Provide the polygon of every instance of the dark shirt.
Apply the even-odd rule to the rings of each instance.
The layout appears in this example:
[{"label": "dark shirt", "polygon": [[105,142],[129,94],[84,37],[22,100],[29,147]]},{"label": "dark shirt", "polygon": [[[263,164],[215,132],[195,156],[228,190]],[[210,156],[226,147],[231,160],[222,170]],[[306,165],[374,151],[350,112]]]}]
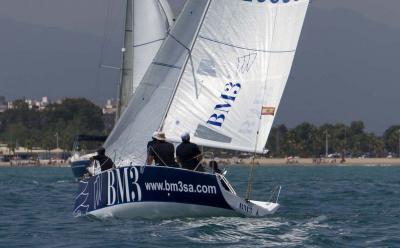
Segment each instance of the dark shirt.
[{"label": "dark shirt", "polygon": [[150,140],[152,141],[148,141],[147,146],[147,150],[149,153],[149,150],[150,146],[151,146],[157,142],[156,140]]},{"label": "dark shirt", "polygon": [[97,155],[92,157],[93,159],[98,161],[101,167],[101,171],[104,171],[115,167],[113,162],[110,158],[105,155]]},{"label": "dark shirt", "polygon": [[[198,157],[201,153],[201,152],[199,148],[196,144],[188,142],[182,142],[177,148],[176,153],[178,160],[181,164],[183,168],[191,170],[194,170],[197,166],[199,164],[200,158]],[[202,167],[199,166],[200,171],[202,171]]]},{"label": "dark shirt", "polygon": [[157,142],[152,142],[148,148],[149,152],[149,155],[154,157],[155,163],[155,165],[176,167],[177,165],[175,161],[174,155],[175,151],[174,145],[168,142],[164,141],[155,141]]}]

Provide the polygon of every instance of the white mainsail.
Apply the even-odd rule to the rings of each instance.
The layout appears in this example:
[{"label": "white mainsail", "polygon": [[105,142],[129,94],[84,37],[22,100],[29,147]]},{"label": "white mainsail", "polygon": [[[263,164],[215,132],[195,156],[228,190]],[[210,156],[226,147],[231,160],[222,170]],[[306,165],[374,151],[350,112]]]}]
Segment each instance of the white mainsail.
[{"label": "white mainsail", "polygon": [[200,145],[245,151],[253,151],[262,152],[265,144],[290,71],[308,5],[309,0],[283,1],[217,0],[188,0],[174,28],[157,55],[138,88],[126,111],[114,129],[106,144],[109,155],[115,154],[122,159],[130,158],[134,162],[144,162],[146,151],[146,144],[155,130],[161,128],[170,140],[179,141],[182,132],[191,132],[193,142]]},{"label": "white mainsail", "polygon": [[136,89],[159,49],[173,23],[173,15],[167,0],[127,0],[126,5],[125,31],[124,35],[123,64],[121,75],[121,80],[119,92],[119,101],[118,116],[123,112],[133,95]]}]

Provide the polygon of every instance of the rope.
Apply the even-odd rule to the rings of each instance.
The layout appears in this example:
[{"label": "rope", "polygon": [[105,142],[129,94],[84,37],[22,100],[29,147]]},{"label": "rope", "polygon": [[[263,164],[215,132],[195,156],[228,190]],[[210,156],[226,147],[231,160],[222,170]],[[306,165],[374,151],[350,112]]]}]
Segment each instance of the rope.
[{"label": "rope", "polygon": [[154,150],[154,149],[150,144],[149,149],[150,150],[152,150],[159,159],[164,165],[164,166],[168,166],[158,153]]}]

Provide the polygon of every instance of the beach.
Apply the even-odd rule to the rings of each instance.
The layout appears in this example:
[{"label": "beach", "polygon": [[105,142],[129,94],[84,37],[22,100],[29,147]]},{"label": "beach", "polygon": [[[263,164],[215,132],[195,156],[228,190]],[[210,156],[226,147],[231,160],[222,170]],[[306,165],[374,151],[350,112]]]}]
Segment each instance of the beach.
[{"label": "beach", "polygon": [[48,160],[44,161],[40,161],[39,164],[37,161],[27,160],[20,160],[16,161],[8,162],[0,161],[0,167],[70,167],[70,164],[65,162],[60,161],[50,162]]},{"label": "beach", "polygon": [[[255,164],[260,165],[274,166],[287,165],[317,166],[322,165],[343,165],[341,166],[350,165],[364,166],[379,165],[396,165],[400,166],[400,158],[346,158],[344,163],[340,163],[340,158],[333,159],[329,158],[318,161],[312,158],[299,158],[295,157],[290,159],[284,158],[257,158],[254,160]],[[252,159],[239,159],[216,159],[219,163],[227,165],[232,165],[237,164],[244,165],[248,165],[252,164]]]}]

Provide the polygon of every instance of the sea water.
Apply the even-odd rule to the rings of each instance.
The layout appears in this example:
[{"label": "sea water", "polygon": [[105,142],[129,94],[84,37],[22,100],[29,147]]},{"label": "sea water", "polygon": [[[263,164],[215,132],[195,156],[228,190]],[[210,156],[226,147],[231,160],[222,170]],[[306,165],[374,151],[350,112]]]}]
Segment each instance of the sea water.
[{"label": "sea water", "polygon": [[[110,219],[100,220],[86,217],[74,218],[72,212],[74,198],[78,186],[69,168],[0,168],[0,247],[181,247],[400,247],[400,167],[349,167],[261,166],[256,168],[253,189],[253,198],[260,200],[268,200],[271,189],[276,185],[282,185],[282,192],[280,196],[281,207],[276,214],[266,218],[217,217],[209,218],[186,218],[159,220],[132,220]],[[247,183],[248,167],[230,167],[227,176],[239,194],[244,194]]]}]

